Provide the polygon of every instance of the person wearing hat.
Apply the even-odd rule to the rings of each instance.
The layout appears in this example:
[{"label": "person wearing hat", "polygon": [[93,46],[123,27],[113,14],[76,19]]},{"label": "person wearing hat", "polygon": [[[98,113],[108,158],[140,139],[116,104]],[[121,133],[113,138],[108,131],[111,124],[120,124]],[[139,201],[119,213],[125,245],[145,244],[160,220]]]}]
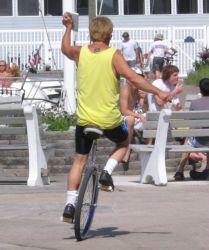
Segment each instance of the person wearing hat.
[{"label": "person wearing hat", "polygon": [[136,41],[130,39],[129,34],[128,32],[124,32],[122,35],[123,39],[119,45],[119,48],[122,53],[124,58],[130,67],[134,67],[138,64],[139,65],[141,65],[142,61],[142,53],[141,49]]},{"label": "person wearing hat", "polygon": [[162,69],[164,64],[164,58],[166,54],[172,54],[172,52],[169,48],[167,44],[163,41],[164,39],[163,34],[158,33],[154,38],[154,41],[149,50],[148,54],[149,60],[152,56],[153,57],[152,70],[155,79],[159,79],[161,76]]}]

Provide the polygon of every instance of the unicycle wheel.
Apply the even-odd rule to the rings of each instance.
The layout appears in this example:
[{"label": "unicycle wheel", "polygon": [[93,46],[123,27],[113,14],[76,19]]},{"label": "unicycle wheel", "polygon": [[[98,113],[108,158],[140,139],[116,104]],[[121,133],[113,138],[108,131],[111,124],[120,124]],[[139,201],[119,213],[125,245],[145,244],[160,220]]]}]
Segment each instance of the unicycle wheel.
[{"label": "unicycle wheel", "polygon": [[84,240],[86,238],[93,220],[94,215],[97,204],[98,192],[98,182],[97,175],[96,171],[92,168],[87,168],[84,176],[81,185],[75,211],[74,223],[75,236],[78,241]]}]

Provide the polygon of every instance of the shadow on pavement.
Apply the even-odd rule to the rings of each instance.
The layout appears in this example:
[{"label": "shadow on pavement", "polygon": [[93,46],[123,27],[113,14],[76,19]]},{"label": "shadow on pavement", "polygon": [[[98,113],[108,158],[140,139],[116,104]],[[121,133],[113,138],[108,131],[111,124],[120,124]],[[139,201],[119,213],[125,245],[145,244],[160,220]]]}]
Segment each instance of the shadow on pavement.
[{"label": "shadow on pavement", "polygon": [[[90,230],[86,239],[95,238],[95,237],[104,238],[112,238],[117,237],[122,235],[135,234],[152,234],[161,235],[172,234],[172,232],[156,232],[150,231],[134,232],[118,230],[118,228],[116,227],[104,227],[106,228],[102,228],[95,230]],[[67,239],[75,239],[75,237],[70,237],[68,238],[64,238]]]}]

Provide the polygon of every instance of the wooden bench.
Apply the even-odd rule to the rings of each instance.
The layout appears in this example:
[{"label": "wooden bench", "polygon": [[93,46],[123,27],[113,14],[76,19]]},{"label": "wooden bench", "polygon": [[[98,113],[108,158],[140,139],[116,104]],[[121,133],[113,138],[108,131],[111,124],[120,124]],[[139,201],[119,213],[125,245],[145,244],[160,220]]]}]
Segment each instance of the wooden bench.
[{"label": "wooden bench", "polygon": [[[47,169],[47,162],[48,158],[54,154],[53,145],[49,144],[41,145],[39,130],[39,126],[37,113],[35,105],[29,104],[22,106],[21,102],[21,98],[17,96],[10,97],[0,97],[0,135],[23,135],[27,134],[27,143],[19,142],[17,144],[3,143],[0,144],[0,150],[28,150],[29,158],[29,176],[27,182],[27,186],[39,186],[45,184],[49,184],[50,182]],[[42,151],[44,150],[46,154]]]},{"label": "wooden bench", "polygon": [[[203,137],[205,136],[209,136],[209,111],[172,111],[164,109],[160,112],[148,112],[146,117],[147,121],[145,123],[143,133],[143,137],[148,138],[155,138],[155,142],[154,145],[130,145],[130,148],[134,151],[140,153],[141,169],[141,183],[153,183],[157,185],[167,185],[166,161],[165,160],[166,156],[166,152],[172,153],[181,152],[179,153],[188,152],[209,152],[209,147],[195,148],[189,145],[180,145],[172,142],[174,138],[190,137],[195,136]],[[171,142],[167,143],[168,137]]]}]

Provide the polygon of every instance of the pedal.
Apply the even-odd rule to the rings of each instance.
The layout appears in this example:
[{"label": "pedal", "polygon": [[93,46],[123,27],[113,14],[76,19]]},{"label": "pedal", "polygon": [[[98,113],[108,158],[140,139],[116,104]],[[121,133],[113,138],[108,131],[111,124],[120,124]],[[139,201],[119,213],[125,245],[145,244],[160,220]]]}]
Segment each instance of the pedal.
[{"label": "pedal", "polygon": [[100,185],[100,189],[107,192],[112,192],[115,190],[111,187],[113,186],[108,186]]}]

